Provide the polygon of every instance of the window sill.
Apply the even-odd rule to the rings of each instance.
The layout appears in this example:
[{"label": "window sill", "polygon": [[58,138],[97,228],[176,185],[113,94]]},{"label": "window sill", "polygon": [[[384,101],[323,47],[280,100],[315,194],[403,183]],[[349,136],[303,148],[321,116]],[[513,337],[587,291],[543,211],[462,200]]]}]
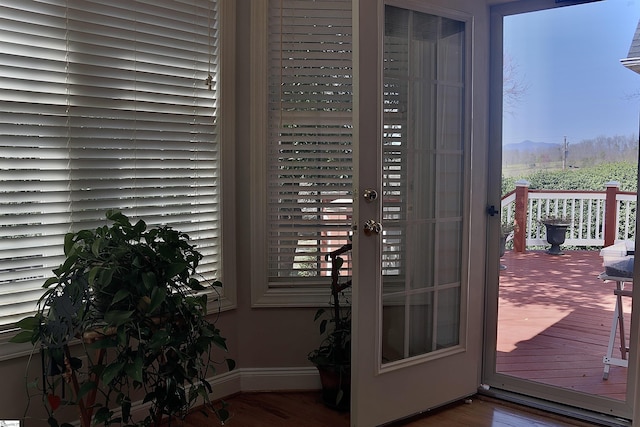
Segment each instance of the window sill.
[{"label": "window sill", "polygon": [[326,306],[330,301],[330,285],[324,285],[324,286],[300,288],[294,287],[271,287],[265,290],[254,290],[256,294],[252,299],[252,307],[256,308],[267,307],[319,307]]}]

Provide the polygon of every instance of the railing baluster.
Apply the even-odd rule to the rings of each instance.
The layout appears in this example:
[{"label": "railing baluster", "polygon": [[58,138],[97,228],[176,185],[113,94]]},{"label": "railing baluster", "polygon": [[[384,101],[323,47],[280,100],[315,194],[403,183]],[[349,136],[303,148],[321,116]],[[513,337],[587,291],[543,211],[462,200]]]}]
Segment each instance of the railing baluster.
[{"label": "railing baluster", "polygon": [[591,232],[591,222],[593,217],[592,216],[592,202],[590,199],[587,203],[587,222],[586,233],[587,237],[591,237],[592,233]]},{"label": "railing baluster", "polygon": [[579,240],[585,238],[585,223],[584,225],[585,212],[584,199],[576,199],[575,203],[576,203],[578,213],[575,225],[574,225],[578,230],[576,237]]},{"label": "railing baluster", "polygon": [[[571,207],[571,223],[575,225],[576,217],[576,206],[579,202],[575,199],[573,199],[573,204]],[[582,227],[578,226],[578,232],[576,238],[579,238],[578,239],[582,237]],[[578,214],[578,224],[580,224],[580,217]]]},{"label": "railing baluster", "polygon": [[620,236],[620,229],[619,225],[620,221],[620,210],[622,206],[622,201],[617,199],[616,203],[615,228],[615,232],[614,236],[615,240],[619,240]]},{"label": "railing baluster", "polygon": [[630,234],[629,230],[630,220],[631,203],[632,202],[628,201],[625,204],[626,213],[625,228],[625,234],[624,238],[626,239],[628,238]]},{"label": "railing baluster", "polygon": [[600,218],[601,206],[600,200],[596,200],[596,228],[594,231],[594,237],[596,238],[600,238],[601,223],[600,222],[601,216]]}]

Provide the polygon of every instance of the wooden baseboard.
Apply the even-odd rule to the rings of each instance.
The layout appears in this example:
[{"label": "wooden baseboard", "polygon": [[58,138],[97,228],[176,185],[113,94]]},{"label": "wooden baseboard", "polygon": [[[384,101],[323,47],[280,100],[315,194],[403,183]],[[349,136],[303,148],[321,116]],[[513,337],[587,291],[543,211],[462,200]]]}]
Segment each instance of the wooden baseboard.
[{"label": "wooden baseboard", "polygon": [[[318,373],[316,367],[298,367],[294,368],[249,368],[239,369],[211,377],[207,380],[211,384],[213,391],[209,397],[212,401],[218,400],[244,392],[297,391],[319,390],[321,387]],[[141,399],[132,405],[132,413],[134,417],[139,414],[143,417],[147,414],[151,403],[143,403]],[[203,401],[196,403],[196,406],[203,404]]]}]

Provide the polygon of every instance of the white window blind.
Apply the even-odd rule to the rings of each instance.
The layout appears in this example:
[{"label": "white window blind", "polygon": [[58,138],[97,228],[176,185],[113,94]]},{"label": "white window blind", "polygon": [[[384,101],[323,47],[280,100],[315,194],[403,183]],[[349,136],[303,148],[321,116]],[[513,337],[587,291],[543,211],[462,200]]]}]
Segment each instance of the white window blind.
[{"label": "white window blind", "polygon": [[320,1],[308,0],[269,0],[269,115],[267,228],[269,286],[324,283],[327,279],[313,280],[330,274],[330,265],[324,261],[324,256],[347,242],[351,224],[352,180],[352,87],[351,0]]},{"label": "white window blind", "polygon": [[219,153],[216,123],[218,59],[218,26],[215,0],[49,0],[45,2],[16,0],[0,5],[0,102],[2,109],[0,116],[0,327],[5,327],[33,311],[44,281],[62,261],[62,245],[65,232],[104,225],[106,209],[120,209],[134,220],[143,219],[150,225],[167,224],[188,234],[204,256],[200,269],[205,279],[220,277]]}]

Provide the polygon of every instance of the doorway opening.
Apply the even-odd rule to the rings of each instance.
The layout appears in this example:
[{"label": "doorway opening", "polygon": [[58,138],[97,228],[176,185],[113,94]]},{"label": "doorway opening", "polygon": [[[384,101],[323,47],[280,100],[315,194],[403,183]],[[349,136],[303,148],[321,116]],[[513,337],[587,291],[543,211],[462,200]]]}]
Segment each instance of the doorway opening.
[{"label": "doorway opening", "polygon": [[[600,413],[630,418],[632,397],[627,387],[630,367],[624,366],[628,355],[631,309],[632,280],[617,281],[598,276],[605,270],[601,250],[614,243],[626,241],[630,249],[635,238],[635,226],[638,141],[637,75],[624,67],[619,61],[627,56],[638,22],[640,11],[622,0],[612,0],[544,10],[516,10],[512,7],[494,8],[494,23],[499,21],[502,37],[497,43],[502,48],[501,181],[501,241],[504,245],[501,257],[496,295],[497,330],[487,375],[489,386]],[[552,222],[563,224],[561,245],[546,240],[555,233],[547,224]],[[625,292],[613,292],[624,283]]]}]

